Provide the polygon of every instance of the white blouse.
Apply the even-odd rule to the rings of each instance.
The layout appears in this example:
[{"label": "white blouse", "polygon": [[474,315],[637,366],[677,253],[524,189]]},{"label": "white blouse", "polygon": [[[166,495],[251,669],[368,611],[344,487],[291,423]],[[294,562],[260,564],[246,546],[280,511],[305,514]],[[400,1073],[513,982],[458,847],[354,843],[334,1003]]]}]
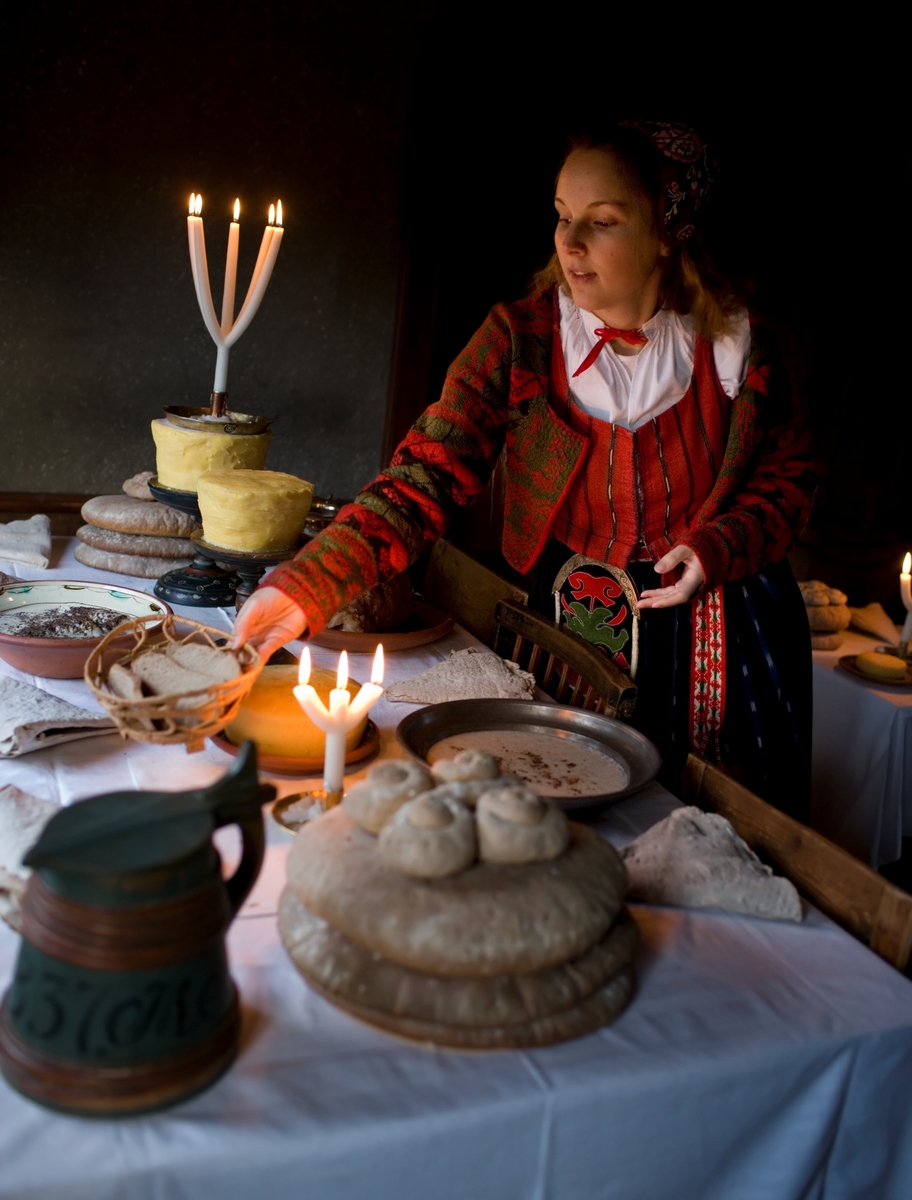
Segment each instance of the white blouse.
[{"label": "white blouse", "polygon": [[[579,308],[561,288],[559,295],[561,339],[568,382],[572,396],[586,413],[633,431],[675,405],[688,390],[693,372],[695,336],[692,318],[661,308],[641,329],[649,340],[636,355],[619,355],[607,343],[594,363],[575,380],[573,374],[599,340],[594,331],[605,323],[592,313]],[[731,323],[729,332],[713,341],[714,360],[721,384],[727,396],[736,397],[744,383],[750,351],[750,331],[747,310],[743,310]]]}]

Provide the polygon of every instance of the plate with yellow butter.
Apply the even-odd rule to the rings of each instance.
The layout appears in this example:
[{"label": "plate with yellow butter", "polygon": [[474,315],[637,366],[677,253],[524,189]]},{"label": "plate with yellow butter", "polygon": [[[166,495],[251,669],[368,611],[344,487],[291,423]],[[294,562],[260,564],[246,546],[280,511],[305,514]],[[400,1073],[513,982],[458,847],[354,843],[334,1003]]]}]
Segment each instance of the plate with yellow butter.
[{"label": "plate with yellow butter", "polygon": [[855,655],[845,655],[838,660],[841,667],[853,675],[875,685],[904,688],[912,687],[912,670],[909,663],[892,653],[880,651],[873,651]]},{"label": "plate with yellow butter", "polygon": [[[326,735],[310,721],[296,700],[293,690],[298,681],[298,663],[266,664],[239,708],[237,715],[222,732],[212,739],[215,744],[233,756],[245,740],[250,739],[256,744],[260,769],[268,773],[299,775],[319,772],[323,766]],[[350,731],[346,740],[346,765],[369,757],[379,744],[379,733],[376,726],[365,716],[364,720]],[[330,691],[336,686],[337,671],[314,667],[309,680],[324,704],[328,704]],[[360,684],[353,680],[348,682],[348,689],[353,697],[360,690]]]}]

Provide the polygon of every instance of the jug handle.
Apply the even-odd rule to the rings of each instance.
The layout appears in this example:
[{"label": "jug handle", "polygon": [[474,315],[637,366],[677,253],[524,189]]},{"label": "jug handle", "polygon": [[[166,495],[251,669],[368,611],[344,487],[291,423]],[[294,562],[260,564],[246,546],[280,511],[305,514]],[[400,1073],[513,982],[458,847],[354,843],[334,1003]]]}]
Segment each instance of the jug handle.
[{"label": "jug handle", "polygon": [[265,846],[265,835],[262,817],[258,812],[255,817],[226,822],[226,824],[237,824],[241,832],[242,840],[242,854],[240,862],[233,875],[225,882],[233,917],[237,913],[249,894],[259,874],[263,862]]}]

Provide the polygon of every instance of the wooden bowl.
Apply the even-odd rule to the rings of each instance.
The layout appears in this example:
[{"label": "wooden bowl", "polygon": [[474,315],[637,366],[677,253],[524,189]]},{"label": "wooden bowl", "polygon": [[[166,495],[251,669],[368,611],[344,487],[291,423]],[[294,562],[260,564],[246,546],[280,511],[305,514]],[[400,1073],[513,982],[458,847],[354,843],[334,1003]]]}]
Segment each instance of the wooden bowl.
[{"label": "wooden bowl", "polygon": [[[0,586],[0,614],[15,611],[40,612],[66,604],[80,604],[112,610],[123,614],[124,621],[139,617],[148,617],[154,622],[173,612],[168,604],[144,592],[131,588],[74,580],[47,579],[34,581],[12,581]],[[26,637],[0,632],[0,656],[13,667],[25,673],[45,678],[82,678],[88,656],[106,639],[114,650],[120,648],[121,633],[115,629],[115,636],[66,639]],[[133,643],[128,640],[122,643],[124,651]]]},{"label": "wooden bowl", "polygon": [[[184,744],[190,752],[202,749],[205,739],[218,733],[233,720],[243,699],[251,689],[263,665],[261,657],[249,643],[235,652],[242,672],[233,679],[179,695],[153,695],[137,699],[125,699],[114,694],[106,685],[108,673],[114,661],[128,667],[141,653],[163,653],[168,644],[196,642],[222,649],[226,638],[225,631],[208,627],[191,619],[170,614],[160,621],[149,617],[137,619],[113,631],[91,652],[85,664],[84,677],[94,696],[110,715],[122,737],[154,744]],[[115,638],[119,642],[126,641],[126,649],[115,656],[110,654]]]}]

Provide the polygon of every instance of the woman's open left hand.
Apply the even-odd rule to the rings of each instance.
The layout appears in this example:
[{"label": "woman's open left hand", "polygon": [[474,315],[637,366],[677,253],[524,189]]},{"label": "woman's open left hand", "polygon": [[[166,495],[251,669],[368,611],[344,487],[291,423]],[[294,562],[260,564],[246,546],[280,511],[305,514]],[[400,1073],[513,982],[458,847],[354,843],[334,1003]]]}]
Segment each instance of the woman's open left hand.
[{"label": "woman's open left hand", "polygon": [[233,646],[235,650],[248,641],[257,649],[265,663],[274,651],[290,641],[301,636],[306,629],[306,620],[300,607],[279,589],[267,586],[254,592],[244,604],[235,620]]},{"label": "woman's open left hand", "polygon": [[643,590],[639,600],[639,607],[643,609],[671,607],[690,601],[705,583],[705,574],[699,559],[693,550],[687,545],[678,544],[655,564],[655,571],[661,575],[670,573],[683,563],[682,577],[670,587]]}]

